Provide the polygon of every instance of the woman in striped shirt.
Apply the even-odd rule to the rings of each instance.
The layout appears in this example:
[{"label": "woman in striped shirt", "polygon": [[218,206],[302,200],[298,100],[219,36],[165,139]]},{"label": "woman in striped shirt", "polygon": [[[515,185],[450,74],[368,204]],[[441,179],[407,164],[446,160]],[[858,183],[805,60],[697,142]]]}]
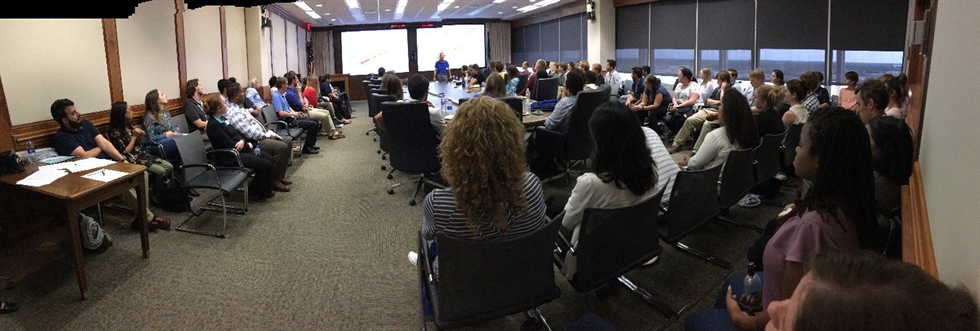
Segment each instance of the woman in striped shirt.
[{"label": "woman in striped shirt", "polygon": [[506,103],[490,98],[477,98],[469,101],[460,107],[444,134],[440,149],[442,161],[442,173],[450,185],[448,189],[436,189],[427,196],[423,204],[422,234],[431,241],[439,232],[458,238],[474,240],[503,240],[521,237],[547,224],[540,180],[528,171],[525,161],[524,127]]}]

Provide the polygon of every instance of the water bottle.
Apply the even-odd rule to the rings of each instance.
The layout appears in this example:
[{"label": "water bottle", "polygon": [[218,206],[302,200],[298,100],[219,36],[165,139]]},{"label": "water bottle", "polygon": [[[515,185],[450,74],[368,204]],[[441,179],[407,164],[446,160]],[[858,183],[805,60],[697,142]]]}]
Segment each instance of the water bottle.
[{"label": "water bottle", "polygon": [[454,113],[452,105],[451,104],[446,106],[447,107],[446,114],[449,115],[454,115]]},{"label": "water bottle", "polygon": [[36,152],[35,147],[32,141],[33,140],[29,138],[26,142],[27,156],[29,164],[30,163],[36,162],[35,153]]},{"label": "water bottle", "polygon": [[173,131],[176,132],[180,132],[179,125],[175,124],[173,126]]},{"label": "water bottle", "polygon": [[525,97],[523,100],[523,112],[525,115],[529,114],[530,110],[531,101],[529,97]]},{"label": "water bottle", "polygon": [[261,150],[259,145],[257,143],[254,147],[253,151],[256,156],[261,156]]},{"label": "water bottle", "polygon": [[444,93],[440,93],[440,104],[441,102],[440,108],[441,114],[445,117],[447,114],[447,100]]},{"label": "water bottle", "polygon": [[751,262],[748,265],[748,272],[744,280],[744,288],[743,297],[749,297],[755,295],[762,290],[763,286],[762,279],[757,271],[755,263]]}]

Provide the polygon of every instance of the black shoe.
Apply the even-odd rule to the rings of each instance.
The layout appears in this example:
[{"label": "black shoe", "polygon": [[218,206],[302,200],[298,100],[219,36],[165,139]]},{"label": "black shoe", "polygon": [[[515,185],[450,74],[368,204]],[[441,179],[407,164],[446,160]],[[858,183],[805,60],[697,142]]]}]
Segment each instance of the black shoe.
[{"label": "black shoe", "polygon": [[199,197],[200,195],[197,191],[191,188],[192,189],[188,189],[188,194],[193,197]]},{"label": "black shoe", "polygon": [[19,309],[19,305],[15,302],[8,302],[2,301],[4,302],[0,302],[0,314],[7,314],[15,312]]},{"label": "black shoe", "polygon": [[[155,222],[149,222],[148,225],[148,231],[150,232],[154,232],[159,229],[159,224]],[[140,225],[138,219],[134,219],[131,223],[131,228],[134,230],[140,230]]]},{"label": "black shoe", "polygon": [[275,192],[270,192],[270,194],[268,196],[262,197],[250,194],[250,198],[255,202],[264,202],[269,199],[275,196]]},{"label": "black shoe", "polygon": [[319,149],[311,148],[305,148],[302,150],[302,154],[319,154]]}]

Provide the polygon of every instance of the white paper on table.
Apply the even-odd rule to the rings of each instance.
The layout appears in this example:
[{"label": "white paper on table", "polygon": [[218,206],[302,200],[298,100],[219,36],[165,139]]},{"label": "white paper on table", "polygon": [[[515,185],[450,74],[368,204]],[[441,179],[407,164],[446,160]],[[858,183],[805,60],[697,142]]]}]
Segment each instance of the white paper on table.
[{"label": "white paper on table", "polygon": [[95,158],[87,158],[81,160],[70,162],[64,162],[56,164],[39,167],[39,170],[59,170],[63,169],[74,173],[102,167],[115,163],[115,161]]},{"label": "white paper on table", "polygon": [[127,175],[129,173],[112,170],[100,170],[89,173],[80,177],[105,182],[109,182]]},{"label": "white paper on table", "polygon": [[63,170],[40,170],[17,182],[18,185],[22,185],[26,186],[37,187],[43,186],[49,184],[62,177],[67,175],[68,173]]}]

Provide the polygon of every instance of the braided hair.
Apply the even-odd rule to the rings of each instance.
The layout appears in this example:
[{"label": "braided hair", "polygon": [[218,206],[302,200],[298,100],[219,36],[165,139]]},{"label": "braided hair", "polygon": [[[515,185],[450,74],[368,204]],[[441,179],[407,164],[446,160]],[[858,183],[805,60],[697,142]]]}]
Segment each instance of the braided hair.
[{"label": "braided hair", "polygon": [[[817,111],[811,115],[805,125],[809,127],[808,136],[811,142],[808,153],[818,158],[815,178],[801,205],[802,210],[818,211],[824,219],[835,219],[838,211],[842,212],[857,230],[860,242],[863,247],[870,247],[877,225],[872,156],[869,136],[860,118],[852,111],[839,107],[831,107]],[[838,218],[837,222],[845,221]]]}]

